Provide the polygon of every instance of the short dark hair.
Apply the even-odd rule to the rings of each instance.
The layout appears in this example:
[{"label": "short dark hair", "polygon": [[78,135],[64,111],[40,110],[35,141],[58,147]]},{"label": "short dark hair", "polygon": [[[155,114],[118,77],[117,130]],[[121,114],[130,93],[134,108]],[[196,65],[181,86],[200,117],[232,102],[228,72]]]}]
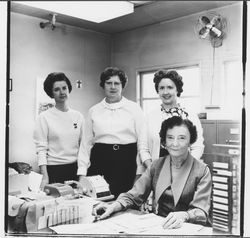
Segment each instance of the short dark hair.
[{"label": "short dark hair", "polygon": [[175,84],[177,89],[177,96],[179,97],[183,91],[183,85],[182,76],[181,76],[177,73],[178,72],[174,70],[170,70],[168,71],[163,69],[159,69],[154,75],[153,81],[155,85],[156,92],[158,93],[158,88],[160,81],[164,78],[168,78],[172,80]]},{"label": "short dark hair", "polygon": [[56,81],[65,81],[67,84],[69,90],[69,94],[72,90],[72,86],[70,81],[64,73],[60,72],[53,72],[48,75],[43,84],[44,90],[49,97],[53,98],[53,86]]},{"label": "short dark hair", "polygon": [[101,73],[100,78],[100,85],[103,89],[104,87],[105,81],[106,81],[112,77],[113,76],[118,76],[122,84],[122,88],[124,88],[128,80],[127,76],[126,75],[123,70],[120,69],[116,67],[108,67]]},{"label": "short dark hair", "polygon": [[197,130],[195,125],[188,119],[183,119],[182,117],[176,116],[172,116],[174,117],[171,117],[162,122],[160,133],[161,144],[164,145],[165,145],[166,141],[166,136],[168,129],[172,129],[175,126],[179,126],[184,125],[188,128],[190,135],[190,144],[193,144],[197,139]]}]

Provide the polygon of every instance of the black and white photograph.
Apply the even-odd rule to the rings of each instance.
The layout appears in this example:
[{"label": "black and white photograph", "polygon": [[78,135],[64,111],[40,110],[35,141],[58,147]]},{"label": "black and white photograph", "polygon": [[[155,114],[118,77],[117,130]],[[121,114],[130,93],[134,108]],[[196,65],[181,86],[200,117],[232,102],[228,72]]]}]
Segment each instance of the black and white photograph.
[{"label": "black and white photograph", "polygon": [[249,221],[250,181],[249,145],[250,137],[248,114],[250,109],[248,92],[249,50],[249,4],[247,0],[236,1],[67,1],[4,1],[0,3],[1,15],[1,68],[1,123],[2,178],[1,191],[1,233],[6,237],[197,237],[250,237]]}]

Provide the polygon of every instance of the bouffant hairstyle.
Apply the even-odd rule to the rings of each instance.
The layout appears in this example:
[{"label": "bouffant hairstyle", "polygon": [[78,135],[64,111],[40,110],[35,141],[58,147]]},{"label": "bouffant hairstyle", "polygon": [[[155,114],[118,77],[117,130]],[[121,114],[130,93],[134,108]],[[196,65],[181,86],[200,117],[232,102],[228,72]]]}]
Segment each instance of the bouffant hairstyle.
[{"label": "bouffant hairstyle", "polygon": [[183,91],[183,85],[182,76],[179,75],[175,70],[171,70],[167,71],[168,70],[160,69],[162,70],[158,70],[154,75],[153,81],[155,85],[156,92],[158,93],[158,88],[160,81],[164,78],[168,78],[172,80],[175,84],[177,89],[177,96],[179,97]]},{"label": "bouffant hairstyle", "polygon": [[72,86],[70,81],[66,76],[64,73],[60,72],[53,72],[48,75],[43,84],[44,88],[44,90],[49,97],[53,98],[53,86],[56,81],[65,81],[67,84],[69,90],[69,94],[72,90]]},{"label": "bouffant hairstyle", "polygon": [[118,76],[121,82],[122,86],[122,88],[124,88],[128,80],[128,79],[125,73],[121,69],[114,67],[108,67],[101,73],[100,78],[100,85],[103,89],[104,87],[105,81],[109,79],[113,76]]},{"label": "bouffant hairstyle", "polygon": [[183,119],[182,117],[176,116],[172,116],[174,117],[171,117],[162,122],[160,133],[160,136],[161,144],[164,145],[166,144],[166,137],[168,129],[172,129],[173,127],[178,126],[184,125],[188,128],[190,135],[190,144],[193,144],[197,139],[197,130],[195,125],[188,119]]}]

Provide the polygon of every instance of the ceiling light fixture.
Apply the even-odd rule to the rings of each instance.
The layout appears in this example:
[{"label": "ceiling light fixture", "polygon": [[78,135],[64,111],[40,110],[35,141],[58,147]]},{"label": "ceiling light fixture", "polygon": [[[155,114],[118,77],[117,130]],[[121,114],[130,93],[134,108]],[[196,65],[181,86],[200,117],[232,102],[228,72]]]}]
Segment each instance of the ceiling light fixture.
[{"label": "ceiling light fixture", "polygon": [[17,3],[37,8],[42,9],[49,11],[53,14],[53,13],[62,14],[94,22],[99,23],[125,15],[133,13],[134,9],[134,4],[127,1],[21,1]]}]

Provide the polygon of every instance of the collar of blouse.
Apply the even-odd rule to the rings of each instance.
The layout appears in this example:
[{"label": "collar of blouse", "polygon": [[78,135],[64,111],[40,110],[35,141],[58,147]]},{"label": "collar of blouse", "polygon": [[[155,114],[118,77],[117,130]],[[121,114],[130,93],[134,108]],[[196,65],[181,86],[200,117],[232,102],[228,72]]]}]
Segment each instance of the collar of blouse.
[{"label": "collar of blouse", "polygon": [[106,102],[106,98],[103,99],[102,102],[101,102],[104,107],[111,110],[115,110],[120,108],[123,107],[126,101],[126,100],[123,96],[120,101],[115,103],[108,103]]}]

